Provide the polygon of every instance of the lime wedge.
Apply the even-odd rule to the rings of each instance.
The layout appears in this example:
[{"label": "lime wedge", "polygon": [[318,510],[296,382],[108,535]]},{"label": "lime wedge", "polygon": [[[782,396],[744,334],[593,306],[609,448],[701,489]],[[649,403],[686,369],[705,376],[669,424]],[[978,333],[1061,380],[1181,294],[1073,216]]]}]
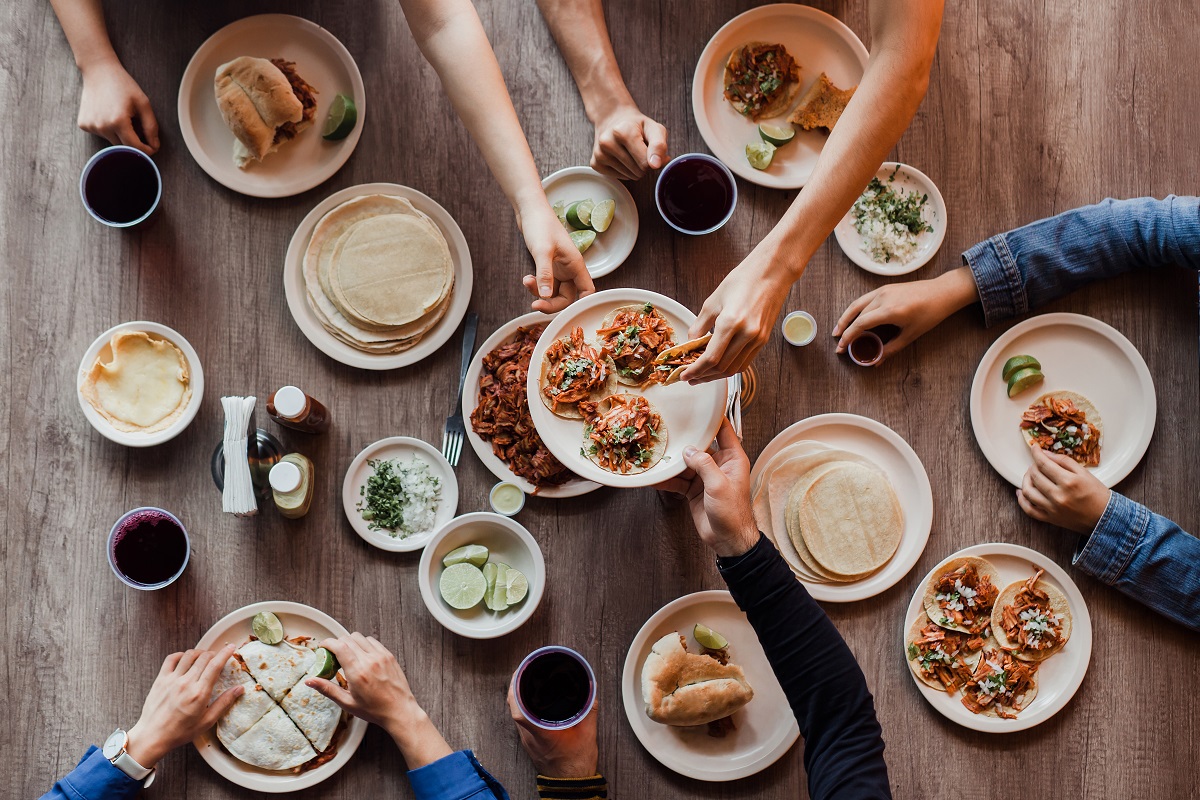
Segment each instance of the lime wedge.
[{"label": "lime wedge", "polygon": [[745,151],[748,161],[753,168],[760,170],[765,170],[770,166],[776,149],[776,146],[767,141],[759,141],[746,145]]},{"label": "lime wedge", "polygon": [[505,596],[506,601],[509,606],[515,605],[525,598],[528,592],[528,581],[525,575],[517,569],[509,568],[505,575],[505,587],[506,591]]},{"label": "lime wedge", "polygon": [[315,651],[316,659],[310,669],[308,674],[311,676],[324,679],[332,679],[339,667],[336,657],[328,649],[321,647]]},{"label": "lime wedge", "polygon": [[1007,393],[1009,397],[1013,397],[1033,386],[1040,384],[1044,381],[1044,375],[1039,369],[1031,367],[1019,370],[1011,375],[1011,379],[1009,380]]},{"label": "lime wedge", "polygon": [[487,562],[489,555],[488,547],[472,544],[454,549],[443,558],[443,566],[448,567],[462,563],[468,563],[480,568]]},{"label": "lime wedge", "polygon": [[728,646],[728,640],[719,633],[714,631],[702,624],[695,624],[693,631],[693,636],[699,645],[707,649],[716,650],[720,650]]},{"label": "lime wedge", "polygon": [[558,201],[552,205],[552,209],[555,213],[565,230],[571,232],[575,230],[567,220],[566,213],[567,203],[564,201]]},{"label": "lime wedge", "polygon": [[486,605],[490,610],[499,612],[508,609],[508,604],[506,598],[506,576],[509,569],[508,565],[498,562],[490,562],[484,565],[482,574],[484,575],[486,583],[486,591],[483,599]]},{"label": "lime wedge", "polygon": [[565,213],[567,222],[575,228],[579,229],[588,228],[594,203],[591,199],[581,200],[568,205]]},{"label": "lime wedge", "polygon": [[581,254],[585,253],[595,241],[597,235],[595,231],[589,230],[570,231],[570,238]]},{"label": "lime wedge", "polygon": [[334,141],[345,139],[355,127],[357,120],[357,111],[354,101],[348,96],[344,94],[337,94],[332,101],[322,131],[322,136],[325,140]]},{"label": "lime wedge", "polygon": [[252,621],[252,632],[263,644],[272,645],[280,643],[284,637],[283,626],[277,616],[270,612],[263,611],[255,615]]},{"label": "lime wedge", "polygon": [[1008,359],[1003,366],[1002,371],[1002,379],[1009,382],[1015,372],[1028,368],[1041,369],[1041,364],[1036,358],[1030,355],[1017,355]]},{"label": "lime wedge", "polygon": [[615,213],[615,202],[611,199],[605,199],[595,204],[590,213],[590,220],[589,225],[591,229],[598,233],[604,233],[610,226]]},{"label": "lime wedge", "polygon": [[469,563],[459,563],[446,568],[442,573],[439,583],[440,592],[444,601],[453,608],[460,610],[470,609],[479,604],[487,588],[487,582],[479,568]]},{"label": "lime wedge", "polygon": [[795,129],[790,125],[778,126],[764,123],[758,125],[758,131],[761,139],[766,142],[777,147],[785,145],[792,141],[795,135]]}]

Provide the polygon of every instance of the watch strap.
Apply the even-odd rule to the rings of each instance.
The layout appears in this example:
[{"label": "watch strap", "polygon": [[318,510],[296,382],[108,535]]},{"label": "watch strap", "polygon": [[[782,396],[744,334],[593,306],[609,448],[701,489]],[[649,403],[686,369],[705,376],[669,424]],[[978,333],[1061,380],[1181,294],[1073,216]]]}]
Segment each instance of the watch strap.
[{"label": "watch strap", "polygon": [[[123,750],[116,758],[112,759],[111,763],[131,778],[137,781],[144,781],[153,774],[154,769],[144,767],[126,752]],[[148,785],[147,781],[144,785]]]}]

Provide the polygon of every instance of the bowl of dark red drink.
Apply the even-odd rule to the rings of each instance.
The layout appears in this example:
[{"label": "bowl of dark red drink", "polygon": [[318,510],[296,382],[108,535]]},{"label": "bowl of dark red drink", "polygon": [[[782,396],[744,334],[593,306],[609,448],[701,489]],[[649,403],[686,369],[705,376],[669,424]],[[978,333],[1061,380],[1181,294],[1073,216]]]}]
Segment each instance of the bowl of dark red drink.
[{"label": "bowl of dark red drink", "polygon": [[162,509],[151,507],[138,507],[124,514],[114,525],[108,538],[107,549],[108,561],[114,573],[126,585],[139,590],[156,590],[170,585],[184,572],[190,557],[190,541],[184,526],[176,516]]}]

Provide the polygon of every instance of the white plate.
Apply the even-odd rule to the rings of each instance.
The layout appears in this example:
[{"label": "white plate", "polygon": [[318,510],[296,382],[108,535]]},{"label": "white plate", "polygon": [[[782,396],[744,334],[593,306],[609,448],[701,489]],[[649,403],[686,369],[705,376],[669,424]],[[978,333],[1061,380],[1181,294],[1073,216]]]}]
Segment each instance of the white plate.
[{"label": "white plate", "polygon": [[[459,635],[474,639],[498,638],[517,629],[532,617],[542,599],[546,580],[545,562],[539,546],[528,530],[510,518],[490,512],[475,512],[455,518],[438,530],[422,554],[418,571],[419,586],[422,598],[433,617],[447,629]],[[489,611],[482,602],[473,609],[460,610],[450,607],[441,597],[439,583],[443,569],[442,560],[450,551],[469,544],[480,544],[490,549],[489,560],[503,563],[522,572],[529,581],[528,594],[521,602],[503,612]]]},{"label": "white plate", "polygon": [[[345,515],[356,533],[367,542],[381,549],[394,552],[410,552],[423,548],[441,527],[454,517],[457,509],[459,491],[454,471],[441,453],[427,443],[411,437],[397,436],[379,440],[364,448],[353,460],[347,469],[342,490],[342,498]],[[362,497],[360,491],[374,471],[366,462],[370,459],[401,459],[406,462],[418,456],[429,465],[430,473],[441,479],[441,497],[436,510],[434,522],[428,533],[398,539],[381,530],[371,530],[356,507]]]},{"label": "white plate", "polygon": [[1058,564],[1035,550],[1008,543],[987,543],[969,547],[948,556],[918,584],[902,622],[899,641],[901,658],[905,657],[905,638],[912,621],[919,616],[925,617],[923,597],[926,586],[941,565],[953,558],[972,556],[984,558],[994,565],[1000,576],[999,590],[1016,581],[1028,579],[1033,573],[1032,565],[1046,570],[1042,579],[1060,588],[1067,597],[1072,614],[1072,635],[1061,651],[1042,662],[1037,671],[1038,691],[1032,703],[1012,720],[974,714],[961,704],[961,692],[952,695],[936,690],[917,679],[907,664],[903,666],[927,701],[943,716],[965,727],[982,732],[1001,733],[1024,730],[1044,722],[1065,707],[1081,684],[1089,664],[1092,646],[1092,631],[1089,611],[1077,586]]},{"label": "white plate", "polygon": [[607,275],[617,269],[630,255],[636,242],[639,230],[639,217],[637,207],[630,193],[621,182],[601,174],[587,166],[576,166],[562,169],[544,178],[542,184],[551,205],[561,200],[568,203],[586,199],[600,200],[611,199],[615,201],[615,214],[609,229],[598,234],[593,244],[583,255],[590,276],[595,279]]},{"label": "white plate", "polygon": [[[85,418],[104,437],[119,444],[132,447],[146,447],[160,444],[174,438],[186,428],[195,417],[201,404],[204,387],[203,369],[197,353],[187,340],[178,332],[167,326],[147,321],[132,321],[114,326],[99,336],[84,353],[77,376],[77,397]],[[123,331],[142,331],[159,336],[170,341],[178,347],[187,361],[192,394],[182,415],[167,428],[151,433],[120,431],[96,411],[83,394],[83,386],[101,351],[108,346],[113,335]]]},{"label": "white plate", "polygon": [[498,479],[516,484],[528,495],[549,498],[562,498],[579,496],[600,488],[600,483],[576,478],[557,486],[536,487],[529,481],[514,474],[508,466],[493,453],[491,444],[477,434],[470,423],[470,417],[478,402],[478,393],[483,357],[514,336],[518,328],[547,324],[554,316],[537,312],[531,312],[508,322],[495,331],[477,350],[469,366],[465,382],[462,403],[462,412],[466,425],[466,436],[476,454],[482,462]]},{"label": "white plate", "polygon": [[[338,745],[338,751],[333,759],[310,770],[297,774],[273,772],[251,766],[231,756],[219,743],[211,729],[197,736],[192,742],[200,755],[216,772],[234,783],[249,790],[276,793],[290,792],[308,788],[329,778],[348,762],[359,746],[368,727],[366,721],[347,715],[347,726]],[[283,625],[286,636],[311,636],[318,642],[326,638],[348,636],[349,631],[327,614],[309,606],[289,601],[267,601],[243,607],[223,617],[204,634],[196,645],[196,649],[215,650],[229,643],[240,646],[250,638],[252,618],[261,611],[270,611],[278,616]]]},{"label": "white plate", "polygon": [[798,578],[816,600],[831,602],[852,602],[872,597],[890,588],[908,573],[924,551],[932,527],[933,513],[932,490],[925,468],[909,444],[890,428],[870,418],[846,413],[830,413],[810,417],[791,425],[776,436],[760,454],[751,473],[752,484],[759,480],[761,469],[784,447],[802,440],[814,440],[833,448],[849,451],[871,459],[887,476],[901,504],[905,521],[902,536],[896,552],[880,570],[860,580],[847,583],[814,583]]},{"label": "white plate", "polygon": [[[1149,446],[1156,422],[1156,394],[1152,376],[1138,350],[1117,329],[1088,316],[1066,313],[1051,313],[1025,320],[1001,335],[985,353],[975,373],[970,394],[971,423],[979,446],[995,470],[1017,488],[1033,459],[1018,424],[1024,411],[1039,397],[1048,392],[1070,390],[1088,397],[1099,411],[1103,425],[1101,464],[1091,472],[1109,488],[1123,480],[1138,464]],[[1003,364],[1010,356],[1030,353],[1040,361],[1046,382],[1009,399],[1002,375]]]},{"label": "white plate", "polygon": [[[625,660],[621,684],[623,704],[631,727],[644,748],[663,765],[686,777],[709,781],[730,781],[756,774],[777,761],[798,740],[800,732],[785,695],[750,624],[727,591],[713,590],[688,594],[669,603],[650,617],[634,638]],[[706,726],[679,728],[655,723],[646,715],[641,686],[641,669],[655,641],[674,630],[686,636],[691,653],[700,651],[691,634],[695,623],[702,623],[728,638],[731,660],[742,667],[755,695],[749,704],[732,716],[737,729],[721,739],[708,736]]]},{"label": "white plate", "polygon": [[[365,92],[361,75],[350,53],[330,32],[311,21],[285,14],[265,14],[239,19],[216,32],[201,45],[187,65],[180,85],[177,108],[181,132],[191,156],[210,177],[228,188],[248,196],[272,198],[285,197],[307,191],[333,176],[353,153],[365,122]],[[313,125],[261,162],[239,169],[232,160],[234,136],[225,124],[215,100],[213,83],[217,67],[239,56],[286,59],[295,62],[297,71],[318,93]],[[356,102],[357,123],[347,138],[332,143],[321,138],[321,128],[335,95],[347,94]]]},{"label": "white plate", "polygon": [[[613,487],[638,487],[654,485],[682,473],[687,468],[681,453],[689,444],[704,450],[713,441],[723,417],[727,395],[727,381],[721,380],[694,386],[681,382],[666,386],[656,384],[644,389],[620,385],[616,391],[644,395],[662,416],[668,435],[666,454],[655,466],[639,474],[621,475],[604,470],[582,455],[584,421],[557,417],[541,402],[530,402],[531,417],[547,448],[567,467],[582,478]],[[676,342],[684,342],[695,315],[680,303],[654,292],[629,288],[601,291],[573,303],[549,322],[532,355],[527,388],[529,397],[538,397],[540,368],[546,348],[556,339],[568,335],[575,326],[582,326],[586,339],[592,340],[605,315],[618,306],[651,302],[665,316],[674,330]]]},{"label": "white plate", "polygon": [[906,263],[882,263],[875,261],[863,246],[863,237],[855,230],[853,209],[849,210],[835,228],[835,237],[842,250],[853,263],[870,272],[886,276],[896,276],[910,273],[922,267],[932,259],[944,240],[947,224],[947,208],[940,192],[930,178],[915,168],[898,162],[884,162],[875,175],[887,187],[889,178],[894,174],[896,179],[890,184],[894,189],[928,195],[929,199],[924,209],[924,219],[933,228],[932,232],[922,232],[916,236],[918,248],[912,259]]},{"label": "white plate", "polygon": [[[297,325],[313,345],[333,359],[349,366],[373,370],[389,370],[411,365],[434,353],[454,334],[466,313],[473,286],[472,260],[465,237],[456,222],[442,206],[426,195],[409,187],[387,183],[373,183],[349,187],[330,195],[308,213],[297,228],[289,244],[285,258],[283,282],[289,309]],[[394,354],[373,354],[361,351],[341,341],[328,332],[309,305],[303,273],[303,258],[313,231],[320,219],[338,205],[355,198],[375,194],[383,194],[407,199],[439,227],[450,249],[455,279],[450,305],[445,314],[413,348]]]},{"label": "white plate", "polygon": [[868,53],[861,41],[844,23],[818,9],[792,4],[774,4],[754,8],[737,16],[720,28],[704,48],[697,63],[692,85],[692,106],[698,129],[709,149],[737,175],[753,183],[771,188],[794,189],[802,187],[810,178],[827,138],[823,132],[797,129],[794,140],[777,150],[769,169],[759,171],[750,166],[745,154],[745,145],[761,140],[757,130],[759,122],[785,124],[792,107],[782,116],[754,121],[736,111],[724,97],[724,69],[729,56],[734,49],[752,41],[783,44],[801,68],[801,96],[823,70],[837,87],[844,89],[859,84],[866,70]]}]

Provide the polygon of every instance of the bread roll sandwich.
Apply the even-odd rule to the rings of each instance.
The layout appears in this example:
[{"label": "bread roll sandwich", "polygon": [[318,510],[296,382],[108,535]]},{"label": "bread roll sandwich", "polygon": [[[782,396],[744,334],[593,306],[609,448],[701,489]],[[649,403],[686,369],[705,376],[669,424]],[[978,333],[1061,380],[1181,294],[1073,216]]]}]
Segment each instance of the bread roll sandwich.
[{"label": "bread roll sandwich", "polygon": [[260,161],[312,124],[316,109],[315,90],[296,73],[295,63],[280,59],[266,59],[243,56],[221,65],[216,72],[214,83],[215,97],[223,118],[235,137],[233,158],[236,165],[243,169],[253,161]]},{"label": "bread roll sandwich", "polygon": [[692,726],[705,725],[730,716],[750,702],[754,694],[741,667],[731,663],[722,663],[715,655],[688,653],[683,636],[677,632],[670,632],[655,643],[642,668],[642,692],[647,714],[653,721],[672,726]]}]

